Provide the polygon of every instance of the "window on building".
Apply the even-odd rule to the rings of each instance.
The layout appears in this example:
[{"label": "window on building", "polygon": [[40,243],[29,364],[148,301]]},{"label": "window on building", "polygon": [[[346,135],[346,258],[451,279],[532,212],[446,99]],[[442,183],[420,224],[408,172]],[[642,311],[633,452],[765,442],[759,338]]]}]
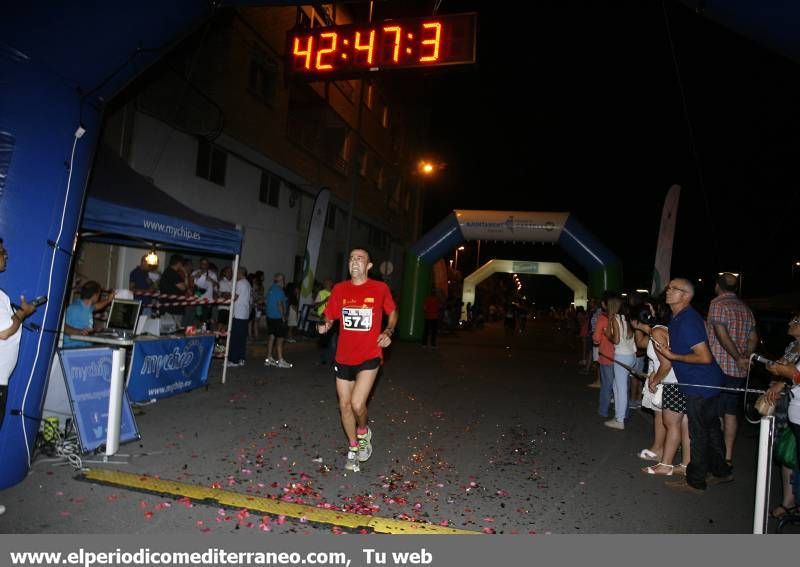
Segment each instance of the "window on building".
[{"label": "window on building", "polygon": [[389,122],[390,114],[388,105],[384,104],[383,108],[382,117],[381,123],[383,128],[389,128]]},{"label": "window on building", "polygon": [[365,98],[364,103],[367,108],[371,110],[373,108],[375,101],[375,88],[373,84],[367,83],[366,87]]},{"label": "window on building", "polygon": [[400,210],[401,203],[402,187],[402,179],[395,177],[389,185],[390,189],[390,193],[389,202],[390,208],[394,210]]},{"label": "window on building", "polygon": [[199,138],[196,168],[196,175],[221,186],[225,186],[225,181],[227,161],[227,154],[226,152],[204,138]]},{"label": "window on building", "polygon": [[341,81],[336,81],[334,84],[347,100],[352,103],[355,102],[355,89],[352,81],[348,80],[343,80]]},{"label": "window on building", "polygon": [[385,178],[386,174],[384,165],[378,160],[375,166],[376,168],[376,188],[381,191],[384,187]]},{"label": "window on building", "polygon": [[318,155],[321,150],[323,124],[326,112],[323,100],[307,85],[303,84],[293,85],[289,89],[290,94],[286,134],[288,138],[313,154]]},{"label": "window on building", "polygon": [[362,177],[366,177],[368,172],[369,160],[367,148],[362,145],[359,145],[358,152],[356,158],[358,161],[359,169],[359,173]]},{"label": "window on building", "polygon": [[329,203],[328,207],[325,225],[328,229],[335,230],[336,224],[336,212],[337,210],[335,206]]},{"label": "window on building", "polygon": [[250,53],[250,61],[248,87],[249,92],[255,96],[263,102],[270,103],[273,101],[276,92],[279,79],[279,68],[278,63],[267,54],[264,50],[257,46],[253,46]]},{"label": "window on building", "polygon": [[281,178],[267,171],[263,170],[262,169],[259,192],[259,201],[273,207],[279,208]]},{"label": "window on building", "polygon": [[387,233],[382,230],[372,226],[369,226],[369,234],[368,239],[370,246],[378,248],[384,248],[387,238]]},{"label": "window on building", "polygon": [[347,173],[347,142],[349,135],[349,129],[343,120],[334,112],[327,108],[325,111],[322,133],[322,157],[325,162],[341,173]]},{"label": "window on building", "polygon": [[303,29],[307,29],[311,27],[311,18],[308,13],[306,13],[302,7],[298,7],[297,12],[297,26]]}]

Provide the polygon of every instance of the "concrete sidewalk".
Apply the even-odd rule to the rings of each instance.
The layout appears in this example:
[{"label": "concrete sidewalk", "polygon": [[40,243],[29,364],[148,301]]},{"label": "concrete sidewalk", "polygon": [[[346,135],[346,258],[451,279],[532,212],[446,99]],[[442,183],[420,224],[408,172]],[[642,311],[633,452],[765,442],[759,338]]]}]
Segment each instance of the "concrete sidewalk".
[{"label": "concrete sidewalk", "polygon": [[[221,366],[215,362],[208,387],[145,406],[136,418],[143,439],[120,448],[129,456],[125,465],[88,464],[84,466],[124,471],[286,502],[488,533],[749,533],[752,529],[754,430],[743,426],[737,448],[735,483],[711,488],[702,496],[674,494],[663,486],[663,479],[642,475],[636,454],[650,443],[652,418],[636,411],[624,432],[608,430],[596,414],[597,390],[586,388],[589,377],[578,375],[573,356],[545,324],[529,326],[529,335],[507,339],[498,326],[442,338],[436,351],[397,341],[391,348],[369,405],[375,452],[359,474],[343,471],[345,439],[341,430],[333,375],[319,364],[315,342],[306,340],[287,346],[285,357],[295,365],[291,370],[263,367],[264,345],[251,343],[246,367],[229,369],[227,384],[220,384]],[[39,458],[24,482],[0,493],[8,511],[0,519],[0,531],[28,533],[224,533],[247,530],[287,533],[338,532],[340,527],[277,514],[256,514],[246,507],[224,508],[86,482],[72,467]]]}]

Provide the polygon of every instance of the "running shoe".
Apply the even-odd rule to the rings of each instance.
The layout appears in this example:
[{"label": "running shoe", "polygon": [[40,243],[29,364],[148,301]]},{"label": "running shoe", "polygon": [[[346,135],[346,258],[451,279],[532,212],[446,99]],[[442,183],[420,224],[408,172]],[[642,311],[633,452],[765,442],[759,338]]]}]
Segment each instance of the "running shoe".
[{"label": "running shoe", "polygon": [[273,366],[278,366],[278,361],[275,359],[271,357],[267,357],[264,362],[264,365],[268,367]]},{"label": "running shoe", "polygon": [[275,364],[277,367],[286,369],[291,368],[292,368],[293,364],[288,362],[283,359],[279,359]]},{"label": "running shoe", "polygon": [[347,461],[346,459],[345,469],[351,471],[356,472],[360,472],[360,467],[358,457],[358,446],[354,447],[349,447],[347,453]]},{"label": "running shoe", "polygon": [[358,443],[358,460],[361,462],[365,462],[371,457],[372,451],[371,439],[372,437],[371,429],[368,427],[366,433],[362,435],[357,435]]}]

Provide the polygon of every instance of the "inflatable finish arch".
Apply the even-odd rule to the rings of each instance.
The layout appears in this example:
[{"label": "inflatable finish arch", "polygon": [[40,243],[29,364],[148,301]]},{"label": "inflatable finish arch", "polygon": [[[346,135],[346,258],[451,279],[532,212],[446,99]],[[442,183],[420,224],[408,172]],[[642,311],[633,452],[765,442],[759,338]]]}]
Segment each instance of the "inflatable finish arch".
[{"label": "inflatable finish arch", "polygon": [[[0,24],[0,204],[0,232],[10,256],[6,272],[0,276],[0,285],[15,303],[22,294],[29,299],[46,294],[49,300],[25,323],[17,365],[11,376],[0,435],[0,490],[23,480],[29,468],[33,443],[38,432],[50,363],[53,355],[86,187],[102,124],[102,116],[108,101],[186,35],[211,17],[215,2],[203,0],[116,2],[74,2],[67,0],[54,0],[43,5],[37,2],[9,2],[4,8]],[[301,2],[233,1],[233,5],[295,5]]]},{"label": "inflatable finish arch", "polygon": [[[576,307],[581,306],[585,308],[588,302],[587,286],[561,263],[549,262],[521,261],[492,259],[463,280],[462,301],[465,307],[468,302],[474,304],[476,287],[481,282],[495,273],[507,273],[545,275],[553,276],[557,278],[573,291],[573,301]],[[466,311],[462,305],[461,319],[466,321],[467,315]]]},{"label": "inflatable finish arch", "polygon": [[600,296],[605,290],[619,288],[622,282],[620,261],[568,212],[532,212],[455,210],[410,248],[407,254],[400,317],[400,337],[406,340],[421,340],[423,323],[422,310],[422,301],[429,291],[431,265],[465,240],[486,240],[520,242],[542,242],[557,243],[579,263],[589,273],[589,293],[593,296]]}]

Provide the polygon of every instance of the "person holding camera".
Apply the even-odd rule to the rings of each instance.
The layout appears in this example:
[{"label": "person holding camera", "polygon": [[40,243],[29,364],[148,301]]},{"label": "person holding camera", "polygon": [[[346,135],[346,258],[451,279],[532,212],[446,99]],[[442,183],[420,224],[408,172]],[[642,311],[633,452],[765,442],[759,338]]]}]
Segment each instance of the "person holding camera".
[{"label": "person holding camera", "polygon": [[[24,320],[36,310],[36,302],[28,303],[24,296],[20,296],[20,305],[18,309],[13,309],[9,297],[4,291],[0,290],[0,427],[5,416],[9,379],[17,363],[22,333],[20,331]],[[0,272],[5,272],[8,259],[8,253],[3,244],[2,238],[0,238]],[[0,515],[6,511],[5,506],[0,505]]]},{"label": "person holding camera", "polygon": [[[773,363],[766,365],[766,369],[772,374],[781,378],[772,382],[766,394],[768,401],[775,405],[784,392],[789,381],[794,375],[793,369],[800,360],[800,312],[789,321],[787,333],[795,339],[787,347],[782,357]],[[797,495],[800,491],[800,467],[793,469],[782,465],[782,487],[783,491],[781,505],[771,510],[770,515],[774,518],[779,519],[786,515],[800,515],[800,507],[797,503]],[[796,382],[792,382],[791,397],[789,408],[788,424],[799,442],[797,426],[800,421],[800,387]],[[776,428],[780,428],[785,421],[781,420],[776,410]]]}]

